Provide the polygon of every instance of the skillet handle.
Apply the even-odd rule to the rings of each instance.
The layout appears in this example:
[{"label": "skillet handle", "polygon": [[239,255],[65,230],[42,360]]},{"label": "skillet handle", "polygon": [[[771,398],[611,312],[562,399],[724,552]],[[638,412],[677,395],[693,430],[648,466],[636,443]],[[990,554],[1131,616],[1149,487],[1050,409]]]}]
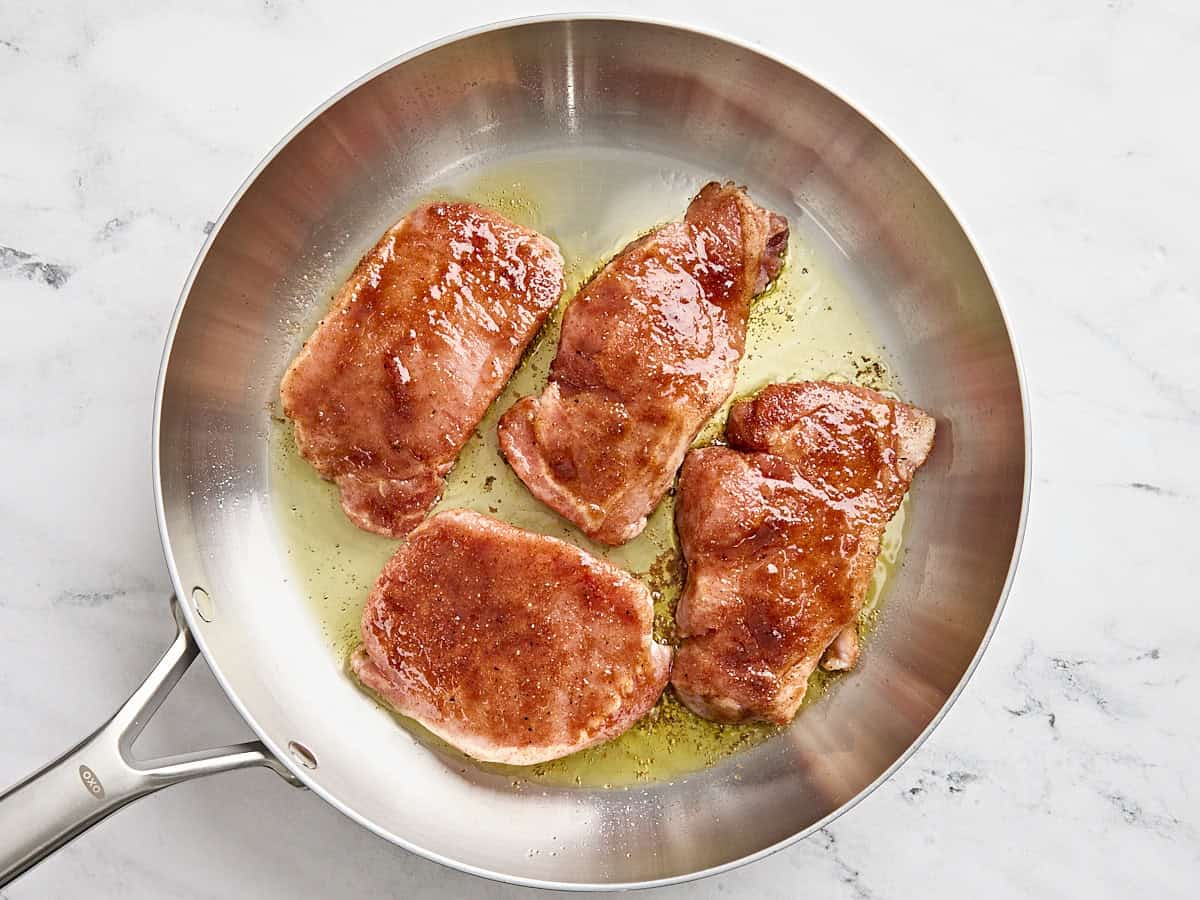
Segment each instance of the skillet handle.
[{"label": "skillet handle", "polygon": [[171,605],[178,631],[173,643],[143,683],[104,726],[57,759],[0,795],[0,888],[109,815],[134,800],[168,786],[197,777],[256,766],[267,766],[298,787],[301,782],[258,741],[145,761],[134,760],[131,746],[199,652],[184,620],[177,600],[172,596]]}]

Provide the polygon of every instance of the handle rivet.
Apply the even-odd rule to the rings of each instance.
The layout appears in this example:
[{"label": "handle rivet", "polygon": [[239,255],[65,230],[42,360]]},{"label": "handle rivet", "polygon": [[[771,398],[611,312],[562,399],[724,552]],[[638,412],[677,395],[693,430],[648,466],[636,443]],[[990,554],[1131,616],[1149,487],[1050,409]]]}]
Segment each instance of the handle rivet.
[{"label": "handle rivet", "polygon": [[308,769],[315,769],[319,766],[316,757],[308,748],[296,741],[290,741],[287,746],[289,751],[292,756],[299,764]]},{"label": "handle rivet", "polygon": [[191,596],[193,608],[199,617],[206,623],[211,623],[214,618],[214,606],[210,596],[202,587],[197,586],[193,588]]}]

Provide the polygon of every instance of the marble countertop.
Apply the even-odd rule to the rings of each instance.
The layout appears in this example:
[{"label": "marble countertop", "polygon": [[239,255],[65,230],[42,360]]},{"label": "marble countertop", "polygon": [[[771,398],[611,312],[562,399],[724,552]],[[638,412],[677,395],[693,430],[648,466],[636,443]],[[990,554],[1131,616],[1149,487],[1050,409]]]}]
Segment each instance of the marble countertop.
[{"label": "marble countertop", "polygon": [[[1194,696],[1200,663],[1191,530],[1200,500],[1200,228],[1200,126],[1189,106],[1200,77],[1200,10],[1188,2],[972,2],[777,4],[692,2],[609,2],[613,11],[652,14],[726,31],[789,58],[860,105],[935,173],[986,254],[1022,350],[1034,407],[1034,491],[1023,562],[999,629],[972,682],[935,734],[888,784],[814,837],[750,867],[656,897],[1092,896],[1193,896],[1200,877],[1200,790],[1191,772],[1200,736]],[[0,459],[8,476],[0,496],[0,784],[18,779],[92,730],[146,673],[170,637],[169,584],[155,524],[149,450],[154,376],[177,293],[212,221],[249,170],[291,125],[344,83],[413,45],[487,20],[550,11],[544,4],[498,1],[481,8],[346,0],[72,3],[50,1],[0,5]],[[445,870],[377,839],[310,794],[294,791],[266,772],[244,772],[166,790],[120,813],[8,888],[2,900],[50,897],[516,897],[524,892]],[[145,739],[153,752],[248,734],[203,665],[196,665]]]}]

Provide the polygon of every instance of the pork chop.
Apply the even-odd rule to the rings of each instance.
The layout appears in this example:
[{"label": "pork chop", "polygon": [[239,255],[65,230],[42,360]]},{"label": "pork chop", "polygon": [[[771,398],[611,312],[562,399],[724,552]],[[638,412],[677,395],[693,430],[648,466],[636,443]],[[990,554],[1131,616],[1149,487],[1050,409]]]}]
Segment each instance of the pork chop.
[{"label": "pork chop", "polygon": [[914,475],[932,449],[935,421],[919,409],[855,386],[822,382],[770,385],[755,398],[734,404],[725,431],[730,446],[693,450],[684,461],[675,516],[689,576],[675,616],[682,641],[671,680],[679,699],[699,715],[723,723],[757,719],[786,725],[800,708],[811,673],[825,655],[826,669],[852,668],[859,656],[856,622],[868,589],[885,526],[897,510]]},{"label": "pork chop", "polygon": [[358,678],[394,708],[476,759],[524,766],[560,757],[620,735],[654,705],[668,681],[672,650],[652,639],[653,605],[647,589],[629,574],[563,541],[532,533],[469,510],[452,510],[434,515],[414,530],[385,567],[369,597],[362,619],[363,646],[351,660]]},{"label": "pork chop", "polygon": [[339,484],[344,512],[359,528],[398,538],[415,526],[437,499],[457,455],[511,375],[525,349],[559,299],[563,288],[563,260],[557,247],[546,238],[487,209],[467,203],[436,202],[420,206],[385,233],[336,295],[331,309],[284,375],[281,390],[284,414],[294,421],[298,450],[322,476]]},{"label": "pork chop", "polygon": [[705,186],[690,204],[683,221],[665,225],[627,246],[584,286],[565,312],[558,350],[543,394],[518,401],[500,420],[499,437],[503,455],[533,494],[592,538],[612,546],[624,543],[643,531],[648,516],[669,487],[691,441],[732,391],[743,348],[750,302],[780,271],[789,233],[786,220],[755,205],[741,187],[713,182]]}]

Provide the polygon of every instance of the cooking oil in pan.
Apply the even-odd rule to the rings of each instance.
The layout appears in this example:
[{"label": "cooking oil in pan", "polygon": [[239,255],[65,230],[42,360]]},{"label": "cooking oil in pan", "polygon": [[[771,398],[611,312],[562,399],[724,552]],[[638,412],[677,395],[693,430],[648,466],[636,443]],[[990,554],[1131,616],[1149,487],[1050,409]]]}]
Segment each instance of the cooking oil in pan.
[{"label": "cooking oil in pan", "polygon": [[[673,641],[673,610],[682,586],[679,549],[673,525],[673,496],[667,496],[654,512],[642,536],[616,549],[593,542],[533,498],[498,453],[496,421],[519,397],[542,390],[556,348],[562,311],[581,284],[625,243],[658,224],[679,217],[704,178],[648,157],[534,157],[448,182],[422,199],[461,197],[486,205],[556,240],[567,264],[565,299],[530,348],[514,376],[462,452],[436,509],[466,507],[496,516],[524,528],[562,538],[606,558],[645,581],[654,596],[656,638]],[[778,281],[754,304],[734,398],[774,381],[832,377],[887,391],[897,388],[883,351],[833,267],[819,254],[817,236],[794,217],[787,264]],[[337,656],[344,661],[359,643],[358,624],[366,594],[398,542],[357,530],[341,513],[336,486],[322,480],[298,455],[290,425],[275,415],[271,436],[273,500],[298,578]],[[691,714],[668,691],[646,717],[617,739],[552,762],[530,767],[482,766],[518,779],[558,785],[616,786],[679,778],[765,740],[778,730],[764,725],[719,726]],[[865,632],[874,621],[877,603],[899,554],[907,501],[887,530],[859,628]],[[466,759],[414,722],[396,717],[420,739],[449,755]],[[720,434],[728,408],[721,409],[697,439],[704,444]],[[811,679],[806,705],[822,696],[829,676],[819,672]],[[315,304],[309,332],[327,306],[328,294]]]}]

